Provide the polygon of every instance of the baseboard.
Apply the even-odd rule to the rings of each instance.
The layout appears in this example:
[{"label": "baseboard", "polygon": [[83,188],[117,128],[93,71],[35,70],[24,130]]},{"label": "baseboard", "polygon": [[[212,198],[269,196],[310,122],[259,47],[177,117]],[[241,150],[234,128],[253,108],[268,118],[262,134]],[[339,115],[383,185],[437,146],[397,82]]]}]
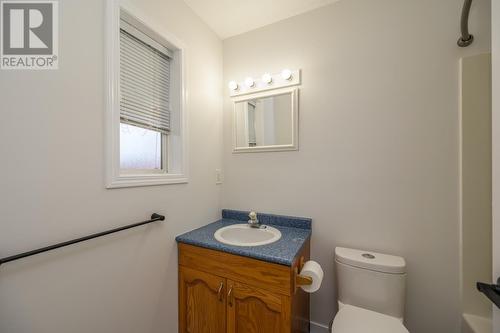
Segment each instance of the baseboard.
[{"label": "baseboard", "polygon": [[312,321],[310,322],[310,326],[311,330],[310,333],[330,333],[328,326],[318,323]]}]

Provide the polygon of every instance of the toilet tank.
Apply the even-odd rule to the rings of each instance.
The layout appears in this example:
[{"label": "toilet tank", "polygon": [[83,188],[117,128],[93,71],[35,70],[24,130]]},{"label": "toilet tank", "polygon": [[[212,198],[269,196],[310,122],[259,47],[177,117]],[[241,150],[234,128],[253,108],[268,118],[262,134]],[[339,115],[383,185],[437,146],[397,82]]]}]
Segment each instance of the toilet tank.
[{"label": "toilet tank", "polygon": [[335,250],[335,263],[337,275],[338,299],[340,305],[347,304],[385,314],[403,320],[404,312],[406,281],[406,266],[404,258],[367,251],[337,247]]}]

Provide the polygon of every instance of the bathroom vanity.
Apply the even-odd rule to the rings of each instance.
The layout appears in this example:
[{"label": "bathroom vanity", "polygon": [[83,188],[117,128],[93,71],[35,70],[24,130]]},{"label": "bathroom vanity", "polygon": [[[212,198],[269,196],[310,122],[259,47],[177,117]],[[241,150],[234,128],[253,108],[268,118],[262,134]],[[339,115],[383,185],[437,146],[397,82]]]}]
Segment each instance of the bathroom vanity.
[{"label": "bathroom vanity", "polygon": [[281,238],[270,244],[259,246],[237,246],[224,244],[215,239],[214,233],[221,228],[236,224],[246,223],[248,212],[223,210],[223,219],[177,237],[179,253],[179,332],[201,333],[266,332],[309,332],[309,295],[299,288],[299,284],[307,282],[299,274],[302,264],[309,259],[310,251],[311,219],[259,214],[259,219],[262,224],[271,226],[281,231]]}]

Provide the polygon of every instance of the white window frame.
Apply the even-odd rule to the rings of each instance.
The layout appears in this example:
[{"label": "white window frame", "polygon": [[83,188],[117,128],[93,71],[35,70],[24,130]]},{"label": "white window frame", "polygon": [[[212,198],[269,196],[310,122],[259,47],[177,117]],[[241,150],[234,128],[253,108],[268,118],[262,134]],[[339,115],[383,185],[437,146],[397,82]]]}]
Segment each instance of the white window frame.
[{"label": "white window frame", "polygon": [[[131,6],[122,4],[120,0],[106,0],[106,12],[105,37],[106,60],[105,81],[107,90],[106,95],[106,131],[105,135],[106,145],[106,188],[113,188],[171,184],[188,183],[188,143],[186,103],[185,78],[184,65],[186,57],[186,49],[183,43],[169,33],[159,24]],[[173,57],[171,61],[171,85],[170,89],[171,111],[171,130],[168,135],[162,135],[164,143],[162,148],[165,155],[161,157],[165,163],[163,172],[151,170],[139,170],[133,171],[120,168],[120,21],[121,15],[125,16],[128,22],[133,22],[142,31],[173,52]]]}]

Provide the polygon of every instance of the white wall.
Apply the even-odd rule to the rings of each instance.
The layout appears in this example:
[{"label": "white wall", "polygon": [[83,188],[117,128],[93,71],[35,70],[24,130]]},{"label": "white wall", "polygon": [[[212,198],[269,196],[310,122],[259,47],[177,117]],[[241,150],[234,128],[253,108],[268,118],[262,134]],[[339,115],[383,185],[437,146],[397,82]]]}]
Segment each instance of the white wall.
[{"label": "white wall", "polygon": [[475,43],[465,50],[456,47],[462,0],[429,0],[409,1],[387,0],[346,0],[224,41],[224,82],[288,68],[303,70],[303,82],[300,92],[300,151],[294,152],[248,154],[231,154],[231,103],[226,90],[224,108],[224,157],[225,179],[222,195],[222,206],[313,217],[312,257],[322,263],[326,274],[323,287],[312,298],[312,320],[325,324],[333,317],[335,306],[333,255],[335,245],[376,250],[405,256],[408,265],[407,324],[411,333],[459,332],[460,321],[459,278],[458,118],[459,85],[458,80],[459,57],[490,50],[489,1],[474,1],[471,17],[471,30],[476,35]]},{"label": "white wall", "polygon": [[133,230],[0,266],[0,333],[52,333],[57,332],[132,333],[175,332],[177,328],[177,254],[174,236],[216,219],[219,215],[219,189],[215,184],[214,170],[221,167],[222,125],[222,43],[181,0],[132,0],[128,1],[187,45],[187,63],[190,164],[190,184],[108,190],[104,186],[104,0],[73,0],[61,2],[60,69],[56,71],[1,71],[0,76],[0,153],[1,157],[0,170],[0,257],[145,219],[154,211],[168,216],[164,223]]}]

